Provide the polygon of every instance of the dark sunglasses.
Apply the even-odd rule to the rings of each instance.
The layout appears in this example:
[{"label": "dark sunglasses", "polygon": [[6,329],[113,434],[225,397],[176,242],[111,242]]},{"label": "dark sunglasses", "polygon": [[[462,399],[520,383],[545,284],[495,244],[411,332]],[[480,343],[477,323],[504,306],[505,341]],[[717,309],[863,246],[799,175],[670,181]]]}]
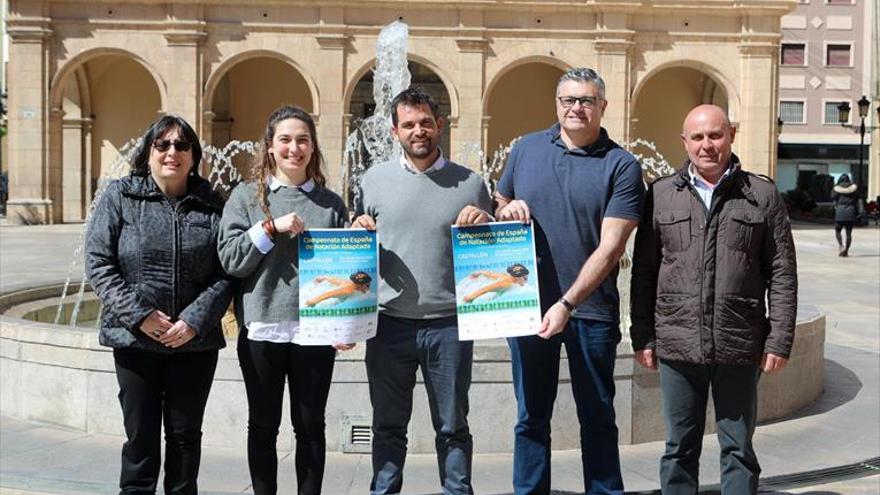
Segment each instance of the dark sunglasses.
[{"label": "dark sunglasses", "polygon": [[192,146],[191,142],[183,141],[172,141],[165,139],[159,139],[154,141],[153,146],[157,151],[162,152],[166,152],[173,146],[176,151],[181,152],[185,152],[190,150]]}]

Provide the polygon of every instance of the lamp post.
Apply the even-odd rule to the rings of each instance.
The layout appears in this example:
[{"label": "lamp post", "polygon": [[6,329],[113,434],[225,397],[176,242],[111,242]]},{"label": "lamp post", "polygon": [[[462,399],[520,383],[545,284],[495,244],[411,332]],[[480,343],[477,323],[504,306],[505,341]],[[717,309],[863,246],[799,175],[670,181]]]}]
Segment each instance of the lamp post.
[{"label": "lamp post", "polygon": [[[849,123],[849,116],[851,108],[848,102],[843,102],[837,106],[838,112],[838,121],[843,127],[851,129],[860,134],[860,143],[858,152],[859,160],[859,174],[860,178],[859,183],[863,182],[861,174],[864,158],[864,141],[865,133],[873,131],[876,127],[874,126],[866,126],[865,120],[869,113],[870,102],[864,94],[861,99],[857,102],[860,120],[860,124],[857,128]],[[878,116],[880,116],[880,108],[878,108]]]}]

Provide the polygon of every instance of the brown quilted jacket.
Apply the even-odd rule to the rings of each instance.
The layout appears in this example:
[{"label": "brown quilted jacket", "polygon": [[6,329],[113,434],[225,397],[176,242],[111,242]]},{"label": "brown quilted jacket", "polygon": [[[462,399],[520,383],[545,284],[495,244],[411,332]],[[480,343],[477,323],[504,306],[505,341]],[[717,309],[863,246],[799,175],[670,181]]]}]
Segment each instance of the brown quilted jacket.
[{"label": "brown quilted jacket", "polygon": [[657,180],[650,187],[642,220],[636,235],[631,293],[632,311],[631,337],[634,350],[653,348],[660,359],[702,364],[742,364],[759,362],[764,352],[786,357],[790,356],[797,311],[797,275],[795,250],[786,208],[773,182],[742,170],[735,156],[734,171],[715,189],[710,210],[706,208],[690,183],[687,163],[674,175]]}]

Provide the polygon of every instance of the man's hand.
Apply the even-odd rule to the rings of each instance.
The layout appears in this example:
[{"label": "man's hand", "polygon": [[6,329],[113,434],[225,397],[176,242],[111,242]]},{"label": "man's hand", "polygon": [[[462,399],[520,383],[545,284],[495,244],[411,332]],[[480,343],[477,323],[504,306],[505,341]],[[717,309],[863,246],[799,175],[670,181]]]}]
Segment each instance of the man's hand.
[{"label": "man's hand", "polygon": [[333,347],[338,351],[348,351],[355,348],[357,344],[358,343],[336,343],[338,344],[333,344]]},{"label": "man's hand", "polygon": [[376,229],[376,224],[374,219],[370,215],[364,214],[356,218],[352,224],[352,228],[363,228],[368,230],[375,231]]},{"label": "man's hand", "polygon": [[498,220],[509,221],[519,221],[527,224],[531,218],[529,207],[523,200],[512,200],[505,206],[498,211]]},{"label": "man's hand", "polygon": [[782,357],[771,353],[764,353],[760,365],[762,371],[768,373],[773,373],[781,371],[787,364],[788,359]]},{"label": "man's hand", "polygon": [[473,205],[466,205],[460,212],[456,220],[455,225],[461,226],[465,226],[477,224],[486,223],[490,221],[490,217],[489,214]]},{"label": "man's hand", "polygon": [[634,355],[634,359],[641,365],[646,368],[653,370],[657,370],[657,360],[653,349],[642,349],[644,350],[635,351]]},{"label": "man's hand", "polygon": [[560,333],[564,330],[571,315],[570,311],[562,303],[557,302],[549,308],[544,317],[542,323],[538,336],[543,338],[548,339],[555,335]]}]

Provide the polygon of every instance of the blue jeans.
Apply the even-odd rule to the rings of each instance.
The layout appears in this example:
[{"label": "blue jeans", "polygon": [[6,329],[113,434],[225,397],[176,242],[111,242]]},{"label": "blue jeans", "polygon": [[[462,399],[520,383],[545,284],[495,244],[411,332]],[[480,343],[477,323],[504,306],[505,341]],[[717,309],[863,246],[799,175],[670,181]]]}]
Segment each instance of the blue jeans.
[{"label": "blue jeans", "polygon": [[550,493],[551,465],[551,417],[557,392],[561,344],[566,346],[572,386],[580,427],[581,453],[585,493],[591,494],[623,494],[618,445],[618,431],[613,404],[616,389],[613,378],[617,344],[621,337],[618,325],[612,322],[572,318],[563,332],[548,340],[535,336],[509,338],[514,387],[518,406],[518,419],[515,429],[513,486],[516,495],[545,495]]},{"label": "blue jeans", "polygon": [[423,320],[412,320],[379,315],[376,336],[367,342],[366,363],[373,414],[373,438],[372,453],[373,475],[370,489],[373,495],[397,494],[401,492],[403,481],[403,471],[407,448],[407,427],[411,418],[413,391],[416,381],[416,370],[420,367],[423,375],[435,434],[435,441],[441,485],[444,495],[472,495],[471,476],[473,444],[467,421],[468,401],[473,353],[473,343],[469,341],[458,341],[457,317]]},{"label": "blue jeans", "polygon": [[661,489],[664,495],[694,495],[698,493],[699,460],[702,446],[708,396],[711,391],[715,408],[716,428],[720,450],[721,494],[757,494],[760,468],[752,443],[757,417],[757,386],[760,372],[758,365],[702,365],[661,360],[659,365],[664,414],[667,428],[666,450],[660,462]]}]

